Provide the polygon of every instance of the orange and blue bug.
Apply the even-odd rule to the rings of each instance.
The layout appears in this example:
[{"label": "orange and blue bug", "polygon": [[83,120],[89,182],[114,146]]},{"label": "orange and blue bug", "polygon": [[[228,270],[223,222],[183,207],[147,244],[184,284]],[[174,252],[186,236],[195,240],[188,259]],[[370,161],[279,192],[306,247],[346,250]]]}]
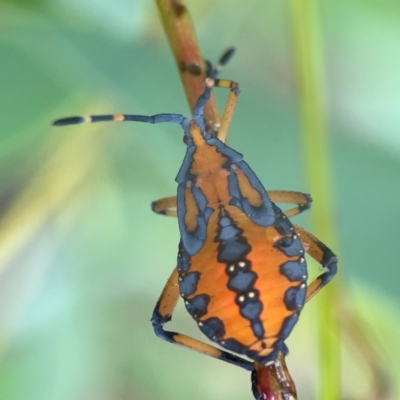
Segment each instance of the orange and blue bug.
[{"label": "orange and blue bug", "polygon": [[[181,236],[177,264],[165,286],[155,308],[151,319],[156,335],[167,341],[184,346],[252,371],[253,391],[255,399],[270,399],[269,386],[263,379],[266,366],[288,351],[284,342],[297,322],[304,304],[334,277],[337,269],[337,260],[332,251],[311,234],[290,222],[289,218],[311,207],[311,196],[303,193],[287,191],[267,191],[241,155],[224,143],[240,91],[238,83],[215,78],[233,53],[233,49],[228,49],[222,56],[215,68],[211,70],[204,89],[195,106],[192,120],[178,114],[159,114],[151,116],[129,115],[107,115],[63,118],[55,121],[53,125],[62,125],[106,121],[135,121],[149,123],[178,123],[183,129],[187,151],[176,179],[178,185],[177,196],[161,199],[152,204],[153,212],[177,217]],[[183,298],[186,308],[206,336],[224,350],[179,333],[164,330],[164,324],[170,320],[179,296]],[[231,89],[216,138],[207,128],[203,113],[213,86]],[[305,251],[325,268],[323,273],[307,287],[307,271]],[[274,203],[289,203],[297,206],[284,212]],[[252,362],[240,356],[247,356]]]}]

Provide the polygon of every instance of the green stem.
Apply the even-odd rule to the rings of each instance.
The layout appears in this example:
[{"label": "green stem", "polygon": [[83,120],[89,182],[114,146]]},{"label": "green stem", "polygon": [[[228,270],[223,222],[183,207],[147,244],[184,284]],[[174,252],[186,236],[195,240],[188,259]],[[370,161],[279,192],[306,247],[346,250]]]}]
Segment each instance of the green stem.
[{"label": "green stem", "polygon": [[[314,199],[313,208],[310,214],[313,232],[331,247],[336,248],[333,231],[334,221],[332,202],[331,178],[328,134],[327,136],[325,101],[325,82],[319,18],[316,0],[289,0],[292,22],[294,47],[300,107],[301,135],[305,165],[305,171],[309,189]],[[338,280],[336,279],[322,290],[314,301],[318,301],[319,368],[320,374],[318,400],[336,400],[340,398],[340,343],[339,326],[335,316],[338,300]]]}]

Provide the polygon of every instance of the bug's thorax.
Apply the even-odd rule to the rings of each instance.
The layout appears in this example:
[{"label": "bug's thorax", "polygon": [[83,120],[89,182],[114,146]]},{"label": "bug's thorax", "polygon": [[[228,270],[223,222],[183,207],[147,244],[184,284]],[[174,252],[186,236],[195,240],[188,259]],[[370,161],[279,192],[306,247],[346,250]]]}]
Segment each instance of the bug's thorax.
[{"label": "bug's thorax", "polygon": [[190,174],[195,177],[195,184],[203,192],[207,199],[209,205],[215,204],[215,205],[223,203],[230,198],[228,189],[227,178],[230,173],[225,167],[228,161],[227,157],[220,153],[215,145],[210,145],[201,132],[200,127],[192,122],[190,131],[195,149],[192,155],[192,160],[189,171]]}]

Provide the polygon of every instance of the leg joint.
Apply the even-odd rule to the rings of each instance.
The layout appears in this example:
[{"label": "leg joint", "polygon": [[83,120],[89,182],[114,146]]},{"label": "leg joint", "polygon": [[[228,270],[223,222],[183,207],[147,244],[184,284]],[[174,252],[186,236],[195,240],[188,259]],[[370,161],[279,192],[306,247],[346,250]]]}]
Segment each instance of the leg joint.
[{"label": "leg joint", "polygon": [[306,199],[306,203],[300,204],[298,206],[299,212],[302,212],[307,210],[310,209],[313,201],[312,196],[308,194],[304,194],[304,196]]},{"label": "leg joint", "polygon": [[170,314],[162,315],[159,310],[160,309],[160,305],[159,302],[157,303],[152,315],[151,320],[150,320],[155,330],[157,326],[163,327],[162,326],[165,324],[170,321],[171,321],[171,316]]},{"label": "leg joint", "polygon": [[327,262],[322,263],[322,265],[328,270],[320,276],[321,284],[324,286],[331,281],[334,276],[336,275],[337,271],[337,259],[334,255],[330,258],[329,258]]},{"label": "leg joint", "polygon": [[155,325],[153,324],[154,331],[157,337],[158,337],[168,342],[172,343],[176,343],[176,340],[175,342],[174,337],[175,333],[173,332],[165,331],[162,326],[163,325]]}]

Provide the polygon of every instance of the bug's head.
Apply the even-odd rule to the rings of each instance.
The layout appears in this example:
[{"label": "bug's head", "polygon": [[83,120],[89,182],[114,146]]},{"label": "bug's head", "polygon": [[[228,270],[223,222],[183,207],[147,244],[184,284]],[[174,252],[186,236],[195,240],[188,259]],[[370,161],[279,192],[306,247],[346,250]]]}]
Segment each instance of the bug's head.
[{"label": "bug's head", "polygon": [[286,366],[285,360],[285,356],[283,352],[279,352],[278,358],[274,361],[265,365],[260,364],[256,362],[254,364],[254,368],[251,375],[252,389],[255,400],[297,400],[296,388]]},{"label": "bug's head", "polygon": [[216,84],[218,80],[216,79],[218,75],[224,66],[230,59],[233,55],[235,51],[234,47],[230,47],[222,54],[214,68],[212,67],[211,63],[207,61],[207,78],[205,84],[205,88],[202,94],[198,98],[193,111],[193,117],[192,122],[199,127],[203,135],[204,136],[208,134],[206,131],[206,122],[204,119],[204,108],[206,104],[210,98],[212,89]]}]

